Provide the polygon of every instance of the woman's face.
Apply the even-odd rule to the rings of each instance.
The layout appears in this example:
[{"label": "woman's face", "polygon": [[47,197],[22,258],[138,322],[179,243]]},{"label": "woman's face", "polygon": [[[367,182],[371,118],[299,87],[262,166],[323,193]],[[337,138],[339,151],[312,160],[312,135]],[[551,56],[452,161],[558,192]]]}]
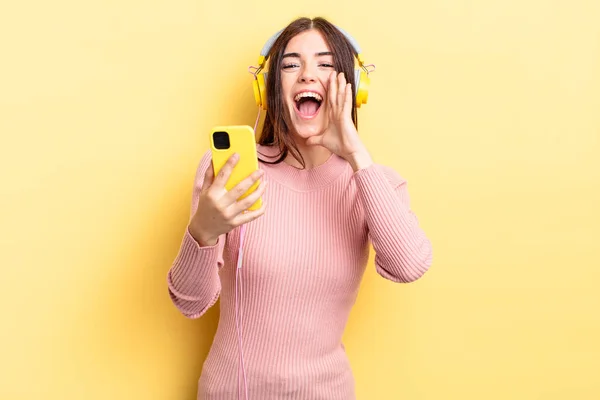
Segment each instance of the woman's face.
[{"label": "woman's face", "polygon": [[327,93],[329,78],[333,70],[333,55],[320,33],[316,30],[310,30],[299,34],[290,40],[284,51],[281,67],[281,78],[284,101],[289,111],[292,122],[298,135],[303,139],[319,134],[328,126],[328,112]]}]

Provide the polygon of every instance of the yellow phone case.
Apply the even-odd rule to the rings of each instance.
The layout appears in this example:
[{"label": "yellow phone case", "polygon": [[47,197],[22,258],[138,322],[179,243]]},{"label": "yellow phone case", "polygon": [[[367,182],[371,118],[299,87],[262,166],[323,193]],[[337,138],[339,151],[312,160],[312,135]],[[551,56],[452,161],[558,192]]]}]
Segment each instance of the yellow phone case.
[{"label": "yellow phone case", "polygon": [[[213,128],[210,137],[210,146],[212,154],[212,160],[214,171],[216,176],[227,161],[234,153],[238,153],[239,159],[230,176],[226,184],[226,189],[230,190],[254,171],[258,170],[258,162],[255,137],[253,129],[247,125],[234,125],[232,126],[217,126]],[[259,179],[238,200],[243,199],[256,190],[260,183]],[[259,198],[248,210],[255,210],[261,207],[263,199]],[[229,144],[228,148],[217,148],[223,146],[223,136],[228,136],[229,140]],[[219,147],[215,143],[215,132],[221,138]],[[228,135],[223,135],[224,131]]]}]

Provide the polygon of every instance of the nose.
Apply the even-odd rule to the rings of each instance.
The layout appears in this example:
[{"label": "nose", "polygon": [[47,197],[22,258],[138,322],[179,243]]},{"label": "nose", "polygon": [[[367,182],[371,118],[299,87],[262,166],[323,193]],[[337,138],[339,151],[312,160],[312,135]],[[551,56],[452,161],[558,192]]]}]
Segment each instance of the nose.
[{"label": "nose", "polygon": [[312,83],[316,82],[317,78],[317,76],[315,72],[307,65],[305,65],[300,72],[299,77],[299,82],[306,83]]}]

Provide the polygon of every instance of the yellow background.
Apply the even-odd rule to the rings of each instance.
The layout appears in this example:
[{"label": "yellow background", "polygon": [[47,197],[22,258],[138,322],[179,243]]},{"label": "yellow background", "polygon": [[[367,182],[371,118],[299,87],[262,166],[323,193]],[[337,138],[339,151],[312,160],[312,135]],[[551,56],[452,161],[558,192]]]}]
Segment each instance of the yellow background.
[{"label": "yellow background", "polygon": [[40,1],[4,2],[0,10],[0,172],[1,269],[0,400],[70,399],[195,399],[196,383],[217,323],[217,308],[195,322],[180,316],[167,297],[165,275],[176,254],[187,219],[194,171],[207,146],[207,131],[216,124],[253,124],[256,113],[247,66],[254,64],[265,39],[298,15],[323,15],[350,31],[362,45],[366,61],[376,64],[369,101],[359,112],[359,130],[376,161],[392,166],[408,180],[413,207],[433,243],[436,257],[431,271],[420,282],[402,286],[382,280],[370,266],[345,336],[360,400],[415,399],[600,399],[600,20],[600,4],[597,0],[549,1],[522,0],[391,2],[277,2],[164,0],[90,1]]}]

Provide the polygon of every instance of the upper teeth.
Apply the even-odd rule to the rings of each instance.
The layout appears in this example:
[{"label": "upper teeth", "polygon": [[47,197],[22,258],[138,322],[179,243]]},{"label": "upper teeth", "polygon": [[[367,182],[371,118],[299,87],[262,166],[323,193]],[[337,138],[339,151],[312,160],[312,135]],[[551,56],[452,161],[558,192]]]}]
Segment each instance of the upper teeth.
[{"label": "upper teeth", "polygon": [[306,97],[312,97],[319,101],[322,101],[322,97],[318,93],[312,92],[303,92],[298,94],[297,94],[294,99],[295,101],[299,101],[301,98]]}]

